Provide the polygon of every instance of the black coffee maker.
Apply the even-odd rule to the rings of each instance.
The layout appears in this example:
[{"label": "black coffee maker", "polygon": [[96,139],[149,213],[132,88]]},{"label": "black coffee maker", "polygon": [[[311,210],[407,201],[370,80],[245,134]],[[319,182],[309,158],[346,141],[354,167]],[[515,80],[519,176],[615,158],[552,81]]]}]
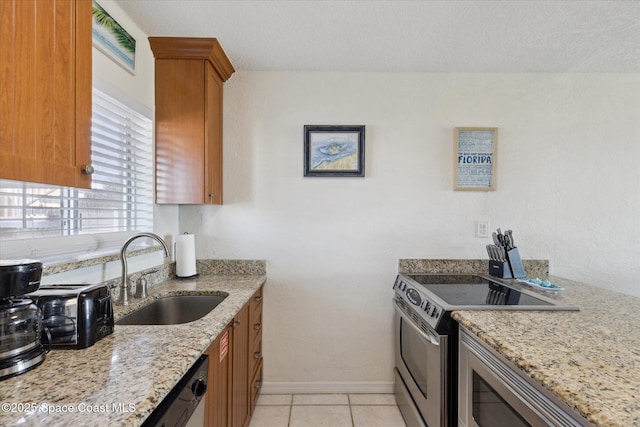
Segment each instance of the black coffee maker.
[{"label": "black coffee maker", "polygon": [[44,361],[46,352],[41,342],[42,316],[39,308],[31,299],[22,297],[26,294],[35,291],[39,288],[42,271],[42,263],[34,260],[0,260],[0,381],[22,373],[34,368]]}]

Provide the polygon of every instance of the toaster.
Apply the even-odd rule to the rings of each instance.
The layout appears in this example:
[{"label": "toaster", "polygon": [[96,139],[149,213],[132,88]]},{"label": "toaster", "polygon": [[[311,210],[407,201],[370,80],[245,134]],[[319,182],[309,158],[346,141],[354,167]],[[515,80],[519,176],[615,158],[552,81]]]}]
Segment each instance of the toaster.
[{"label": "toaster", "polygon": [[110,291],[107,285],[66,284],[62,285],[41,285],[38,290],[28,295],[42,311],[42,342],[45,346],[49,344],[56,347],[63,347],[80,349],[89,347],[99,340],[113,333],[114,327],[114,317]]}]

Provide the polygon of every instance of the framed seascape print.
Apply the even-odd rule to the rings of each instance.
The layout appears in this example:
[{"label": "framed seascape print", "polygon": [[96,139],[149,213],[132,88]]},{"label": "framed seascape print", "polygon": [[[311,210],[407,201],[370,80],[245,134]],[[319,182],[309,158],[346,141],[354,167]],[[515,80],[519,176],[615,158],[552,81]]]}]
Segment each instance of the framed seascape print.
[{"label": "framed seascape print", "polygon": [[494,191],[496,187],[495,176],[498,128],[486,127],[459,127],[454,129],[454,190]]},{"label": "framed seascape print", "polygon": [[309,125],[304,125],[304,177],[322,176],[331,177],[364,177],[365,145],[365,125],[343,126]]},{"label": "framed seascape print", "polygon": [[96,0],[92,1],[92,34],[93,46],[109,57],[128,72],[135,75],[135,63],[136,41]]}]

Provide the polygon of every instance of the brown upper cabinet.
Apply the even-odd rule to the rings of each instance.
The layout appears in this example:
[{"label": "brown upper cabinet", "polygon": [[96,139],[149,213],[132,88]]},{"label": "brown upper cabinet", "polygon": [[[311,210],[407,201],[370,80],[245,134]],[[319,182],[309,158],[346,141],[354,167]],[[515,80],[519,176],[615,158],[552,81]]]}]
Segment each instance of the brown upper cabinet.
[{"label": "brown upper cabinet", "polygon": [[156,169],[156,202],[160,204],[223,204],[222,129],[223,84],[236,71],[216,38],[196,38],[150,37],[149,41],[155,58]]},{"label": "brown upper cabinet", "polygon": [[91,0],[0,0],[0,178],[90,189],[91,184],[90,171],[91,151],[92,35]]}]

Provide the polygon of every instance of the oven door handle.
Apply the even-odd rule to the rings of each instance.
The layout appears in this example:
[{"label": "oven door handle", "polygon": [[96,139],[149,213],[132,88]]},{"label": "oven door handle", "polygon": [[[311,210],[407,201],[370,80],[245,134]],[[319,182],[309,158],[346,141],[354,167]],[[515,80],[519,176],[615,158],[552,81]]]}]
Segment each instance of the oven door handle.
[{"label": "oven door handle", "polygon": [[406,317],[400,308],[396,300],[394,298],[394,307],[397,312],[401,318],[405,319],[406,323],[410,325],[422,338],[428,341],[435,346],[439,346],[440,343],[437,337],[431,334],[428,334],[423,331],[410,319]]}]

